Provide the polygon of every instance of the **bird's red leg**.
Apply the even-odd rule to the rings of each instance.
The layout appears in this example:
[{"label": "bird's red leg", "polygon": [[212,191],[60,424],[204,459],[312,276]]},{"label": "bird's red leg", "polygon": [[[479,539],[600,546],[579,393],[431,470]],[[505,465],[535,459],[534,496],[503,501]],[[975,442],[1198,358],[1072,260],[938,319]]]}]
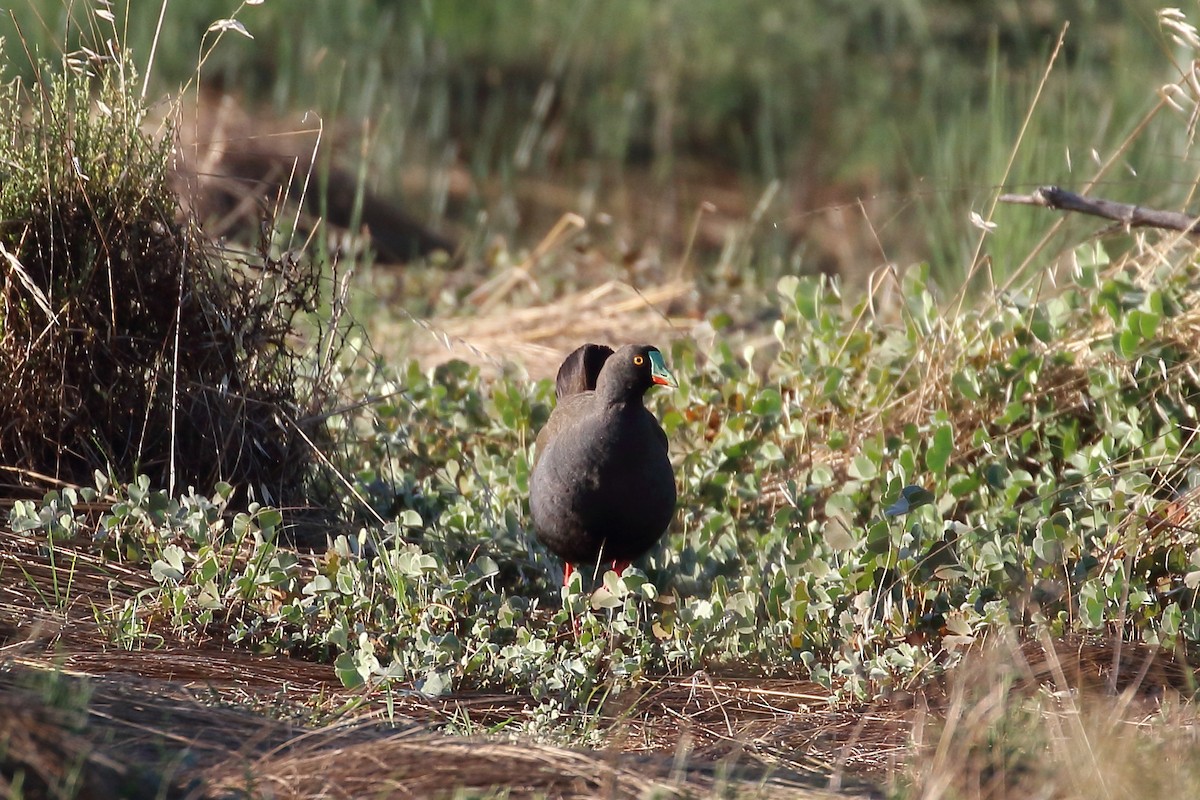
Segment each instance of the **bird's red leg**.
[{"label": "bird's red leg", "polygon": [[[569,585],[571,578],[575,571],[571,563],[564,562],[563,576],[563,584],[564,588]],[[572,615],[572,630],[578,640],[581,628],[581,623],[580,618]]]},{"label": "bird's red leg", "polygon": [[612,568],[619,576],[623,575],[624,571],[630,566],[631,562],[627,561],[614,560],[612,563]]}]

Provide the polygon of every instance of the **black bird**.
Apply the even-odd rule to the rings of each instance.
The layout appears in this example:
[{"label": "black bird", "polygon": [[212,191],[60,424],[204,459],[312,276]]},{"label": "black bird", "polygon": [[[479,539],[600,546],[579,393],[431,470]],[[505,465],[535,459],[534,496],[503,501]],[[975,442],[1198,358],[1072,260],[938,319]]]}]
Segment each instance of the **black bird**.
[{"label": "black bird", "polygon": [[676,490],[665,434],[658,421],[643,405],[643,395],[654,384],[677,386],[657,347],[627,345],[608,356],[603,345],[585,345],[570,355],[560,368],[556,385],[558,404],[539,434],[529,494],[534,528],[541,543],[565,561],[564,586],[569,581],[574,565],[611,561],[616,572],[623,572],[630,562],[647,552],[664,533],[675,511]]}]

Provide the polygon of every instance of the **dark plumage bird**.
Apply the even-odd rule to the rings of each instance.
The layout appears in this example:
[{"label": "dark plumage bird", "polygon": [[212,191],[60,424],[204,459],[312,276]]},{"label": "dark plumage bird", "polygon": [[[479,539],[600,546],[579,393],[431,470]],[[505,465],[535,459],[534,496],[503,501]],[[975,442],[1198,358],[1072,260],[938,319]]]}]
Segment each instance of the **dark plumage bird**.
[{"label": "dark plumage bird", "polygon": [[677,386],[658,349],[648,345],[624,346],[614,352],[602,345],[584,345],[562,362],[556,382],[557,406],[538,435],[530,495],[534,529],[541,543],[565,561],[564,586],[572,574],[572,565],[611,561],[618,573],[650,549],[664,533],[675,511],[676,491],[665,434],[656,418],[643,405],[643,395],[653,385]]}]

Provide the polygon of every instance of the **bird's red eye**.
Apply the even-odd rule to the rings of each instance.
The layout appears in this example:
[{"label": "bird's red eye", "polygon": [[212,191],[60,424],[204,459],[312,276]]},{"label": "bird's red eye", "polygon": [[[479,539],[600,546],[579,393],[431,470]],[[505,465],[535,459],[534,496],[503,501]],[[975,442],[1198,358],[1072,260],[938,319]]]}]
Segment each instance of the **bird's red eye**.
[{"label": "bird's red eye", "polygon": [[645,358],[641,355],[635,355],[633,358],[633,362],[635,366],[642,366],[645,362]]}]

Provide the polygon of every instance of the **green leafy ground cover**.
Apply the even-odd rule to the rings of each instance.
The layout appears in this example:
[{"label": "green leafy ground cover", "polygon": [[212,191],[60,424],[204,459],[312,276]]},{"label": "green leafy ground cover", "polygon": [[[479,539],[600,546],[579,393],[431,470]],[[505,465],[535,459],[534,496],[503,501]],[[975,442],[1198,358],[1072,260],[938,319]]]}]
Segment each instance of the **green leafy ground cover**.
[{"label": "green leafy ground cover", "polygon": [[332,662],[345,685],[393,681],[434,695],[468,689],[530,690],[540,702],[583,709],[596,692],[634,685],[642,677],[705,669],[809,676],[847,698],[865,698],[949,664],[964,644],[998,627],[1015,626],[1029,635],[1118,634],[1130,640],[1188,649],[1200,634],[1195,588],[1200,569],[1186,502],[1198,479],[1191,427],[1196,405],[1196,265],[1181,247],[1177,261],[1138,272],[1137,263],[1077,266],[1069,288],[1037,303],[1014,296],[951,319],[941,315],[918,269],[904,283],[905,310],[895,323],[877,321],[818,281],[784,280],[779,287],[778,349],[762,374],[724,343],[703,354],[690,341],[675,344],[670,359],[682,388],[653,398],[670,438],[680,483],[680,513],[663,545],[623,579],[609,573],[556,597],[557,566],[529,536],[526,502],[533,435],[550,411],[551,387],[506,378],[487,385],[461,362],[427,373],[416,366],[360,365],[354,381],[364,396],[391,396],[353,422],[369,431],[343,468],[386,522],[337,536],[328,552],[307,556],[284,546],[281,512],[263,506],[230,515],[227,488],[173,498],[143,482],[112,488],[120,498],[93,532],[75,507],[97,494],[70,489],[13,505],[11,528],[48,541],[90,533],[98,549],[146,568],[159,585],[107,613],[124,646],[141,646],[137,631],[165,625],[186,637],[220,635],[255,649],[312,654]]}]

